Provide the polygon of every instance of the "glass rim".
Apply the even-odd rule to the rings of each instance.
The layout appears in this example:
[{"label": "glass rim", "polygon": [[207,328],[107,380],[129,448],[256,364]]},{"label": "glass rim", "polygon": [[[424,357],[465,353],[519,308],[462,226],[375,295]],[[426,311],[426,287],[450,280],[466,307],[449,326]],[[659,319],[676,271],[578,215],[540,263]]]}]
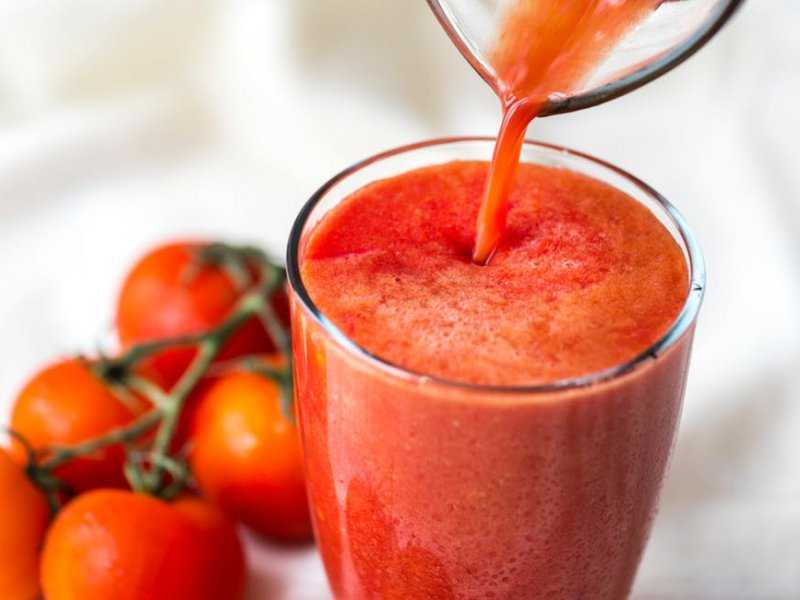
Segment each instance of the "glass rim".
[{"label": "glass rim", "polygon": [[591,163],[627,180],[657,204],[676,229],[684,245],[689,269],[690,280],[686,298],[679,314],[664,334],[643,351],[626,361],[604,369],[575,377],[565,378],[545,383],[526,385],[487,385],[454,380],[408,369],[370,352],[350,338],[328,319],[311,298],[301,278],[298,256],[305,226],[314,209],[333,187],[350,176],[373,164],[395,156],[431,147],[463,143],[494,143],[496,138],[489,136],[458,136],[433,139],[402,146],[376,154],[352,165],[325,182],[304,204],[294,222],[289,236],[286,259],[288,280],[292,290],[305,308],[318,324],[344,349],[377,368],[394,376],[466,391],[496,394],[543,394],[587,387],[616,379],[633,372],[664,353],[680,340],[696,319],[703,301],[706,285],[705,261],[699,245],[680,212],[658,192],[643,181],[614,165],[585,153],[553,144],[529,140],[524,140],[524,146],[566,155]]},{"label": "glass rim", "polygon": [[[655,80],[677,67],[705,46],[722,28],[744,4],[744,0],[719,0],[714,10],[697,30],[662,56],[651,61],[621,78],[565,98],[548,100],[537,116],[542,117],[571,112],[602,104],[635,90]],[[449,21],[441,4],[436,0],[426,0],[447,34],[475,71],[494,89],[491,76],[480,61],[467,51],[458,35],[449,27]],[[682,1],[684,0],[663,0],[667,2]]]}]

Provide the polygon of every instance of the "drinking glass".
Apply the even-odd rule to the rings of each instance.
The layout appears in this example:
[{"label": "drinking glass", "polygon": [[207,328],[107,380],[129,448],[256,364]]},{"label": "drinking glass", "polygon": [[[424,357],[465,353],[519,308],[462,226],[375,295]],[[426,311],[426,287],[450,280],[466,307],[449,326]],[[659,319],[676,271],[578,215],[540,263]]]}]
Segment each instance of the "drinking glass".
[{"label": "drinking glass", "polygon": [[651,187],[612,165],[568,149],[529,141],[524,144],[521,161],[572,170],[599,179],[627,193],[659,219],[682,249],[690,279],[683,309],[667,332],[641,354],[601,372],[536,386],[486,386],[457,382],[410,371],[366,351],[334,325],[312,299],[300,274],[307,239],[321,219],[354,191],[371,182],[419,167],[456,160],[489,160],[496,140],[492,138],[454,138],[420,143],[376,155],[336,175],[311,197],[300,213],[291,232],[287,259],[292,315],[295,392],[315,533],[333,592],[339,599],[376,598],[565,598],[620,599],[628,595],[650,529],[680,415],[694,328],[705,286],[704,264],[698,247],[680,214]]}]

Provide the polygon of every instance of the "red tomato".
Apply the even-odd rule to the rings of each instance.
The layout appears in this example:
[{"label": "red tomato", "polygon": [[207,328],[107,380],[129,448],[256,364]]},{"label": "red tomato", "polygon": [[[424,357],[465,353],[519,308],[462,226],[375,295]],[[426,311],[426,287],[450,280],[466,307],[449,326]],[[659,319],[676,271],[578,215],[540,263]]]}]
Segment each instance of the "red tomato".
[{"label": "red tomato", "polygon": [[23,471],[4,450],[0,449],[0,598],[11,600],[33,600],[39,597],[39,559],[40,547],[44,538],[49,516],[48,505],[42,493],[28,480]]},{"label": "red tomato", "polygon": [[245,582],[245,563],[241,544],[234,526],[217,508],[205,501],[190,496],[169,504],[148,496],[117,490],[98,490],[79,497],[62,509],[47,535],[42,558],[42,586],[46,600],[229,600],[242,598]]},{"label": "red tomato", "polygon": [[279,389],[276,383],[260,375],[244,372],[236,372],[222,377],[210,387],[201,400],[194,425],[191,465],[200,488],[229,514],[263,535],[283,541],[301,541],[311,539],[311,528],[305,488],[300,441],[296,427],[282,412],[279,401]]},{"label": "red tomato", "polygon": [[[166,245],[153,250],[136,264],[124,282],[118,301],[116,323],[121,343],[126,348],[139,343],[163,338],[202,333],[222,323],[235,306],[242,294],[223,270],[213,265],[197,265],[196,256],[208,244],[197,242],[186,242]],[[220,355],[220,359],[272,351],[274,346],[260,321],[255,318],[246,323],[232,337]],[[152,358],[152,364],[161,374],[168,385],[174,384],[189,365],[195,352],[194,348],[174,348],[161,353]],[[288,309],[285,291],[281,293],[272,301],[277,313],[288,323]]]},{"label": "red tomato", "polygon": [[[135,399],[135,404],[129,405],[113,394],[109,389],[90,369],[84,361],[77,359],[66,359],[44,369],[29,381],[17,398],[12,411],[11,428],[24,436],[34,448],[62,444],[73,444],[91,439],[128,424],[149,407],[144,401]],[[125,487],[126,483],[122,468],[125,457],[124,448],[119,444],[72,460],[55,471],[56,476],[78,492],[101,487]],[[14,442],[12,452],[18,460],[25,460],[25,450],[19,442]]]}]

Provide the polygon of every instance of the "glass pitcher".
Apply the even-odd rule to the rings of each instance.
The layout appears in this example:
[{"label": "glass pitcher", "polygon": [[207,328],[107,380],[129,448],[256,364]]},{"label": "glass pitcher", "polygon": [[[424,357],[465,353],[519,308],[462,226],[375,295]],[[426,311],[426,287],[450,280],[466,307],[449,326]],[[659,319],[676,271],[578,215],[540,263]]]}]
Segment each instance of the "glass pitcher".
[{"label": "glass pitcher", "polygon": [[[744,0],[654,0],[654,8],[641,23],[626,35],[600,63],[578,89],[550,95],[538,114],[543,116],[574,111],[606,102],[636,89],[670,71],[697,51],[720,30],[742,4]],[[482,78],[500,95],[498,78],[489,59],[492,48],[497,39],[503,16],[510,6],[520,2],[536,2],[540,0],[427,0],[435,14],[456,46]],[[611,3],[619,0],[604,0]]]}]

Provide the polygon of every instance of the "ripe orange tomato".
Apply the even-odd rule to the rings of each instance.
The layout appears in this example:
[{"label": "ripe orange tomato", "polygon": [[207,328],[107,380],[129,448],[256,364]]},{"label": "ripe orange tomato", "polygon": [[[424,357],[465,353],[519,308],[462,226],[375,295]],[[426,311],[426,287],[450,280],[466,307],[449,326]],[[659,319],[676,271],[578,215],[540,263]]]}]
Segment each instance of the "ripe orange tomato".
[{"label": "ripe orange tomato", "polygon": [[39,596],[39,554],[49,518],[49,509],[43,494],[28,480],[23,471],[4,450],[0,449],[0,598],[12,600],[33,600]]},{"label": "ripe orange tomato", "polygon": [[[118,300],[116,322],[119,338],[124,347],[162,338],[198,334],[221,324],[234,308],[242,293],[222,269],[213,265],[197,265],[197,254],[209,244],[198,242],[181,242],[159,247],[145,255],[133,268],[125,280]],[[254,318],[243,325],[231,338],[220,355],[220,359],[275,350],[274,345],[259,320]],[[194,348],[174,348],[162,352],[151,358],[151,365],[161,373],[167,385],[174,384],[189,365],[195,352]],[[288,322],[288,304],[285,293],[281,292],[274,298],[273,303],[277,313]]]},{"label": "ripe orange tomato", "polygon": [[[17,398],[12,411],[11,428],[24,436],[34,448],[60,444],[74,444],[96,437],[129,423],[149,407],[144,401],[133,398],[134,404],[128,405],[119,398],[95,375],[84,361],[77,359],[66,359],[48,366],[29,381]],[[118,444],[75,459],[57,469],[54,474],[78,493],[99,487],[125,487],[126,483],[122,467],[125,457],[124,448]],[[25,452],[20,442],[13,442],[12,453],[20,460],[24,460]]]},{"label": "ripe orange tomato", "polygon": [[41,567],[43,592],[47,600],[161,600],[235,600],[243,596],[245,578],[245,561],[240,541],[234,526],[220,510],[204,500],[187,496],[170,504],[148,496],[120,490],[97,490],[76,498],[59,513],[46,538]]},{"label": "ripe orange tomato", "polygon": [[231,515],[263,535],[282,541],[303,541],[311,538],[310,516],[307,503],[299,435],[296,427],[283,413],[280,406],[278,385],[261,375],[247,372],[236,372],[222,377],[211,386],[200,401],[194,425],[191,465],[201,490]]}]

